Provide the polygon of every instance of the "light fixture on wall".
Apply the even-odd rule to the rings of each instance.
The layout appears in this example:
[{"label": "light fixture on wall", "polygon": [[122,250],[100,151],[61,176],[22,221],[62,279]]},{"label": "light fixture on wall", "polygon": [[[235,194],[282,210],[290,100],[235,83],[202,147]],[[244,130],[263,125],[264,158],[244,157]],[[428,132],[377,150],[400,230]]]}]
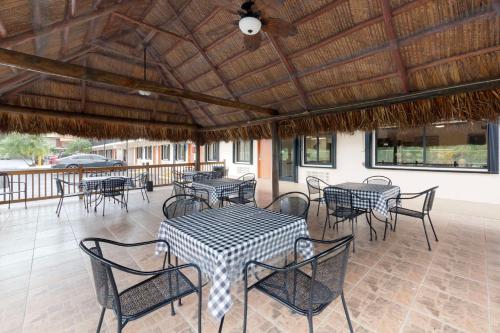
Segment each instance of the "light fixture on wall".
[{"label": "light fixture on wall", "polygon": [[439,124],[434,126],[436,127],[434,128],[443,128],[446,126],[443,124]]},{"label": "light fixture on wall", "polygon": [[[147,67],[147,45],[144,45],[144,49],[143,58],[144,62],[143,63],[143,69],[144,77],[143,75],[144,81],[147,81],[146,75]],[[147,96],[146,97],[151,95],[151,92],[143,90],[138,90],[139,95],[143,96]]]}]

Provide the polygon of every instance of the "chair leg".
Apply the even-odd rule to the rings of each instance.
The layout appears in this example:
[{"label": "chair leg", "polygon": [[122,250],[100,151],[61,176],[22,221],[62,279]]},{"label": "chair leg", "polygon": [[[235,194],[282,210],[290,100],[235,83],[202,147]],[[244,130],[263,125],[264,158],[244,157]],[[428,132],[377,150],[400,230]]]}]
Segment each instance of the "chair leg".
[{"label": "chair leg", "polygon": [[352,228],[353,244],[353,253],[355,253],[355,243],[354,228],[354,220],[350,219],[352,220],[350,220]]},{"label": "chair leg", "polygon": [[393,230],[394,233],[396,230],[396,228],[398,215],[396,212],[395,216],[395,220]]},{"label": "chair leg", "polygon": [[435,237],[436,242],[438,242],[439,241],[437,235],[433,226],[433,224],[429,214],[427,216],[429,220],[431,227]]},{"label": "chair leg", "polygon": [[383,238],[384,242],[386,238],[387,228],[389,223],[386,217],[385,223],[384,234]]},{"label": "chair leg", "polygon": [[341,298],[344,310],[348,324],[350,332],[352,333],[354,332],[353,329],[349,314],[345,299],[343,291],[342,290],[341,297]]},{"label": "chair leg", "polygon": [[98,325],[96,332],[97,333],[99,333],[100,332],[103,321],[106,308],[104,307],[102,307],[102,308],[99,320]]},{"label": "chair leg", "polygon": [[27,192],[25,187],[24,196],[25,209],[27,209]]},{"label": "chair leg", "polygon": [[62,209],[63,201],[64,197],[61,197],[60,200],[58,207],[57,214],[58,218],[60,215],[60,213]]},{"label": "chair leg", "polygon": [[313,316],[311,314],[307,315],[308,322],[309,332],[309,333],[313,333],[314,332],[313,325]]},{"label": "chair leg", "polygon": [[425,218],[426,217],[422,218],[422,222],[426,239],[428,246],[428,250],[431,251],[431,246],[429,241],[427,232],[425,224]]},{"label": "chair leg", "polygon": [[319,212],[321,203],[321,200],[319,200],[318,203],[317,212],[317,216],[319,216]]},{"label": "chair leg", "polygon": [[248,310],[248,290],[245,286],[244,295],[244,306],[243,329],[243,333],[246,333],[247,320]]},{"label": "chair leg", "polygon": [[150,203],[149,196],[148,198],[147,190],[143,190],[145,191],[145,196],[147,200],[148,203]]},{"label": "chair leg", "polygon": [[328,214],[327,217],[327,218],[325,222],[322,236],[322,240],[324,240],[326,229],[327,224],[330,225],[330,219]]},{"label": "chair leg", "polygon": [[103,200],[103,217],[105,214],[105,201],[106,203],[105,198],[103,198],[102,202]]},{"label": "chair leg", "polygon": [[198,295],[198,333],[201,333],[202,331],[202,292],[203,291],[199,290]]}]

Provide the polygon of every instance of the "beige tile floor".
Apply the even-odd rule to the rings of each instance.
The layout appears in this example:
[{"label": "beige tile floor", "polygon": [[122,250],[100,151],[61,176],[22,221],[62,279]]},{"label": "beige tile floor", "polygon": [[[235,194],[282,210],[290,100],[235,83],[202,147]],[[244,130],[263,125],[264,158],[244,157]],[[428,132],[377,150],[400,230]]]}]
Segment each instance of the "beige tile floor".
[{"label": "beige tile floor", "polygon": [[[397,233],[391,233],[385,242],[381,240],[370,242],[367,224],[360,220],[357,225],[356,253],[351,255],[345,287],[348,306],[356,332],[500,332],[500,219],[450,212],[454,205],[449,203],[441,208],[437,202],[433,217],[440,241],[432,243],[433,252],[427,251],[421,225],[415,221],[400,218]],[[162,217],[161,205],[170,193],[170,188],[155,189],[151,196],[151,204],[144,202],[139,194],[131,195],[129,213],[111,207],[104,218],[99,214],[87,214],[78,200],[69,200],[65,204],[60,219],[55,216],[56,201],[32,202],[27,210],[17,204],[10,210],[0,205],[0,332],[94,332],[100,312],[93,291],[89,262],[78,248],[78,241],[85,236],[97,236],[128,242],[154,239]],[[275,302],[255,291],[250,293],[249,332],[306,332],[307,322],[304,317],[294,315]],[[168,307],[126,326],[125,332],[195,332],[195,298],[187,297],[174,318]],[[337,300],[314,320],[316,332],[346,332],[347,328],[342,308]],[[139,250],[113,253],[114,258],[122,263],[143,269],[159,267],[161,261],[153,255],[152,247]],[[241,292],[237,286],[233,294],[234,305],[226,318],[224,332],[241,332],[242,314]],[[313,205],[309,223],[312,237],[320,235],[324,213],[323,208],[318,219]],[[203,315],[204,332],[216,332],[218,324],[208,313],[205,304]],[[265,182],[260,182],[258,192],[258,204],[268,203],[270,199],[269,188]],[[102,332],[114,332],[116,323],[112,314],[108,311]],[[120,288],[132,284],[135,280],[120,274],[118,278]],[[340,227],[340,234],[350,232],[350,226]],[[375,224],[380,236],[383,231],[383,224]],[[206,304],[208,288],[204,288],[204,299]],[[330,231],[328,237],[337,237],[336,232]],[[284,183],[285,190],[294,186]]]}]

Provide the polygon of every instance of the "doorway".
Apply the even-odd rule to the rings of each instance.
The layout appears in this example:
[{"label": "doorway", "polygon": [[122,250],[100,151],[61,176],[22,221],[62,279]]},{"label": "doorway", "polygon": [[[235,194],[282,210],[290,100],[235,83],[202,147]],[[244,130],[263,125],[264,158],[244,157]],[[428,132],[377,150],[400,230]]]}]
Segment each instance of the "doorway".
[{"label": "doorway", "polygon": [[297,180],[298,166],[297,162],[298,140],[295,138],[289,138],[285,139],[280,139],[280,155],[279,172],[279,176],[280,180],[296,182]]}]

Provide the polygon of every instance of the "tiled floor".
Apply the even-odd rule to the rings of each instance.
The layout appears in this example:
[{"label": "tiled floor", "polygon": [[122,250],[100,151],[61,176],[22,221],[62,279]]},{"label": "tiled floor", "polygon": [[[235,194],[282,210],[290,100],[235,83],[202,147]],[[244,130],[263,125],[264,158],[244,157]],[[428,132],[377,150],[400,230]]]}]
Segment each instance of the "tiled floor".
[{"label": "tiled floor", "polygon": [[[396,234],[391,232],[387,240],[370,242],[368,228],[361,219],[357,226],[356,253],[351,256],[345,285],[347,302],[356,332],[500,332],[500,220],[446,212],[437,205],[433,217],[440,241],[432,243],[433,252],[427,251],[421,224],[401,217]],[[17,204],[10,210],[0,205],[0,332],[94,332],[97,324],[99,309],[94,294],[88,261],[78,248],[78,241],[85,236],[97,236],[127,242],[154,239],[162,217],[161,205],[170,193],[170,189],[155,189],[149,205],[137,194],[131,195],[129,213],[110,207],[104,219],[100,214],[86,213],[78,200],[68,201],[64,206],[60,219],[55,216],[56,201],[30,203],[27,210]],[[250,309],[249,316],[250,332],[306,332],[306,318],[292,314],[277,303],[255,291],[250,293]],[[195,332],[195,299],[188,296],[175,317],[171,317],[169,308],[165,308],[127,326],[124,332]],[[342,308],[337,301],[314,320],[317,333],[346,332],[347,328]],[[125,264],[146,269],[160,266],[159,258],[154,257],[152,247],[115,254],[115,259]],[[234,287],[234,305],[226,319],[224,332],[241,332],[242,312],[241,293]],[[309,225],[312,236],[320,235],[324,213],[323,208],[318,219],[313,205]],[[203,308],[203,332],[216,332],[218,324]],[[259,204],[268,203],[270,196],[268,186],[259,184]],[[102,331],[109,332],[115,331],[115,319],[111,313],[107,313]],[[135,280],[119,275],[119,284],[122,288]],[[350,226],[340,227],[340,233],[349,232]],[[383,224],[376,224],[380,236],[383,231]],[[206,303],[208,287],[204,287],[204,299]],[[330,231],[329,237],[336,237],[337,233]]]}]

